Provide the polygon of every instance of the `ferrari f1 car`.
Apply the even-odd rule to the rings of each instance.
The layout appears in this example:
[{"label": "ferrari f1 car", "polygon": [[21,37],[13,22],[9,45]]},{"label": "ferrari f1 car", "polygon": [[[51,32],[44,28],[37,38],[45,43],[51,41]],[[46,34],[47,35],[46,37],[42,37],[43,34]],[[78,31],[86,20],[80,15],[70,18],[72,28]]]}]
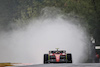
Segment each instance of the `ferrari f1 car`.
[{"label": "ferrari f1 car", "polygon": [[44,64],[49,63],[72,63],[72,54],[70,53],[66,53],[66,51],[64,50],[58,50],[58,49],[55,51],[49,51],[49,54],[44,54]]}]

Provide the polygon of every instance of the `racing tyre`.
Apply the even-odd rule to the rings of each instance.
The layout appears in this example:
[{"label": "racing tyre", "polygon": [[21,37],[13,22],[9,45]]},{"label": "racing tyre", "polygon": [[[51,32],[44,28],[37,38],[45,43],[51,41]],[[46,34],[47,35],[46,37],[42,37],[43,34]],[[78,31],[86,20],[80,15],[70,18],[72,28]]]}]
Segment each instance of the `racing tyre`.
[{"label": "racing tyre", "polygon": [[68,59],[67,63],[72,63],[72,55],[71,54],[67,54],[67,61]]},{"label": "racing tyre", "polygon": [[48,54],[44,54],[44,64],[48,63]]}]

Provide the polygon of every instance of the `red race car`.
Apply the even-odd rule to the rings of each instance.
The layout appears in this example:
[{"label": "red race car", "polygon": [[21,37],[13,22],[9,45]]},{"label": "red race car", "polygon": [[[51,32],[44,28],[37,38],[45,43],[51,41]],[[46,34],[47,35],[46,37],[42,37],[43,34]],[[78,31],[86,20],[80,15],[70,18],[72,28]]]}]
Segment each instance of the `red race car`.
[{"label": "red race car", "polygon": [[49,54],[44,54],[44,64],[49,63],[72,63],[72,54],[70,53],[66,53],[66,51],[64,50],[58,50],[58,47],[56,51],[49,51]]}]

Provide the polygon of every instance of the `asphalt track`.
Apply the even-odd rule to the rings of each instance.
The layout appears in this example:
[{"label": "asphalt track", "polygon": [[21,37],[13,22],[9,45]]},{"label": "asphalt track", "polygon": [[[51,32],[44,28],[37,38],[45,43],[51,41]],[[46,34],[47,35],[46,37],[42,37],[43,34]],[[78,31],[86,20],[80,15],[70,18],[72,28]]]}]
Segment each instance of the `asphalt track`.
[{"label": "asphalt track", "polygon": [[68,64],[45,64],[33,65],[21,66],[13,66],[16,67],[100,67],[100,63],[87,63],[75,64],[70,64],[66,63]]}]

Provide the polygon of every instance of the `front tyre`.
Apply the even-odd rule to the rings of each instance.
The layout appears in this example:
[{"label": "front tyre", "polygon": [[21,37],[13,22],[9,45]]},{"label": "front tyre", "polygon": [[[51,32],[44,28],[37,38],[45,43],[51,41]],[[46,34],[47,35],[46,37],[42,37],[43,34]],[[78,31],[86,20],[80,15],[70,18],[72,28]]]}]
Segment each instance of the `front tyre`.
[{"label": "front tyre", "polygon": [[44,54],[44,64],[48,63],[48,54]]},{"label": "front tyre", "polygon": [[71,54],[67,54],[67,61],[68,59],[67,63],[72,63],[72,55]]}]

